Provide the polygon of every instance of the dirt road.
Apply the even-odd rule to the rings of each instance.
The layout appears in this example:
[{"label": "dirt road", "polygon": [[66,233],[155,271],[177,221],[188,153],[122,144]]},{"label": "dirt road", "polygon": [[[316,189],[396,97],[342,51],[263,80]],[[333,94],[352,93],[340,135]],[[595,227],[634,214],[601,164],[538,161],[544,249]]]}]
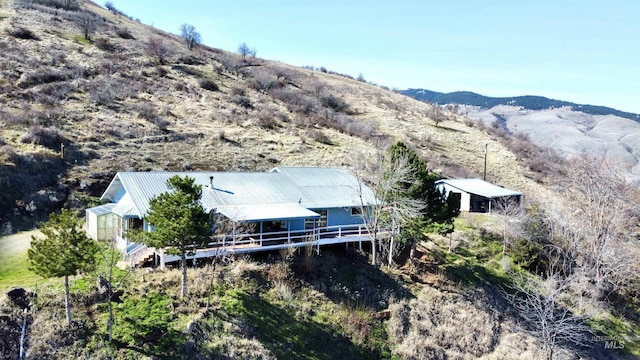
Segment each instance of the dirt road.
[{"label": "dirt road", "polygon": [[0,260],[4,257],[13,254],[25,252],[29,248],[31,240],[31,235],[41,236],[40,231],[36,230],[22,232],[8,236],[0,237]]}]

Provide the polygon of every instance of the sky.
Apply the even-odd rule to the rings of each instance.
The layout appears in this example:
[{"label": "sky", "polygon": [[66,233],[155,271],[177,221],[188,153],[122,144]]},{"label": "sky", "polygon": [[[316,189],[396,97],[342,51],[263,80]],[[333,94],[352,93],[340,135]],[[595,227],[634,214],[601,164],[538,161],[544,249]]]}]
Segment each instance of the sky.
[{"label": "sky", "polygon": [[177,34],[182,23],[195,25],[205,45],[234,52],[242,42],[256,49],[258,57],[294,65],[319,67],[356,77],[361,74],[368,81],[394,89],[422,88],[440,92],[471,91],[488,96],[536,95],[583,104],[606,106],[640,114],[640,1],[630,0],[322,0],[111,0],[116,8],[146,24]]}]

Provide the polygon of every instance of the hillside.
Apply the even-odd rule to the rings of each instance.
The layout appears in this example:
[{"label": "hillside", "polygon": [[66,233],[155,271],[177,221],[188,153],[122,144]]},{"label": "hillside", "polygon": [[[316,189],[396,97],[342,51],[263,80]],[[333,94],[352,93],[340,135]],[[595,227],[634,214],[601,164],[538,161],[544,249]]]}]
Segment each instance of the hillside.
[{"label": "hillside", "polygon": [[424,90],[412,90],[400,92],[421,100],[433,103],[448,104],[457,109],[458,114],[489,127],[498,126],[511,135],[517,134],[526,136],[538,146],[551,149],[564,158],[586,153],[618,160],[627,167],[632,178],[637,180],[640,173],[640,128],[639,115],[599,106],[582,105],[539,97],[527,96],[503,98],[492,98],[468,92],[458,92],[445,94]]},{"label": "hillside", "polygon": [[424,89],[407,89],[399,92],[403,94],[419,100],[436,104],[455,104],[477,106],[485,109],[492,108],[499,105],[506,105],[524,108],[530,110],[545,110],[555,108],[565,107],[591,115],[612,115],[636,121],[640,121],[640,115],[614,109],[609,107],[584,104],[578,104],[566,101],[551,99],[540,96],[534,96],[490,97],[467,91],[459,91],[447,93],[443,93]]},{"label": "hillside", "polygon": [[[635,193],[597,172],[574,168],[523,138],[510,136],[502,127],[483,126],[463,116],[345,75],[235,54],[202,44],[191,51],[180,37],[137,22],[127,15],[84,0],[0,0],[0,184],[0,234],[31,228],[61,206],[81,210],[96,203],[115,173],[124,170],[265,171],[277,165],[340,166],[353,169],[360,160],[374,158],[399,139],[415,150],[433,172],[444,177],[481,177],[486,159],[487,180],[525,193],[531,215],[523,219],[467,213],[455,220],[455,232],[446,237],[420,230],[413,259],[409,259],[410,246],[401,247],[395,264],[371,267],[369,245],[362,251],[341,246],[323,248],[319,254],[308,248],[249,257],[227,258],[189,268],[189,296],[179,298],[180,274],[176,269],[121,271],[101,263],[96,271],[72,279],[72,326],[65,325],[61,279],[40,279],[26,270],[25,246],[5,245],[12,237],[0,237],[0,289],[24,285],[22,296],[0,298],[0,358],[17,358],[25,302],[35,305],[27,316],[27,359],[132,359],[209,358],[298,359],[537,359],[550,353],[535,326],[514,304],[529,295],[543,303],[544,309],[577,322],[578,343],[560,340],[551,347],[557,356],[590,359],[610,359],[640,355],[637,293],[637,246],[626,233],[635,233],[635,212],[625,201],[636,204]],[[588,205],[575,212],[581,193],[568,193],[572,180],[602,175],[596,182],[617,187],[601,208],[620,210],[592,214]],[[108,304],[96,285],[97,275],[108,276],[121,292],[114,300],[114,341],[108,342]],[[596,256],[583,249],[602,249],[590,243],[593,229],[607,228],[605,252]],[[555,261],[562,260],[575,267],[554,274]],[[610,349],[601,338],[609,336],[625,348]],[[609,213],[615,218],[601,227],[586,220],[608,220]],[[84,35],[81,25],[88,23],[96,30]],[[521,280],[533,293],[517,292]]]},{"label": "hillside", "polygon": [[[484,144],[490,143],[489,180],[526,191],[539,189],[506,148],[479,130],[465,125],[459,116],[447,112],[445,121],[438,126],[431,120],[433,107],[387,90],[343,76],[239,55],[204,46],[191,51],[178,37],[138,23],[126,16],[110,12],[92,3],[81,4],[96,15],[97,27],[90,42],[84,39],[75,19],[79,10],[58,9],[44,5],[55,1],[5,1],[0,9],[0,31],[6,35],[0,41],[2,67],[0,71],[1,172],[5,191],[1,193],[0,218],[5,232],[29,228],[56,207],[66,206],[81,208],[101,193],[117,170],[266,170],[277,165],[316,165],[351,166],[351,157],[380,148],[375,143],[388,143],[400,139],[413,145],[433,170],[446,176],[481,174]],[[64,143],[64,160],[60,152]]]}]

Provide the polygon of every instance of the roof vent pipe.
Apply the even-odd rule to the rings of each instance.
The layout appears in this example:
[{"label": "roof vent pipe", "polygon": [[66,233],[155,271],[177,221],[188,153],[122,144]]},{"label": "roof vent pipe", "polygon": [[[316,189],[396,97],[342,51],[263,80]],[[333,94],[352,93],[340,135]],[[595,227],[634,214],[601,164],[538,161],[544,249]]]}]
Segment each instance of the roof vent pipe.
[{"label": "roof vent pipe", "polygon": [[213,182],[214,176],[210,176],[209,178],[210,182],[209,185],[210,189],[213,189]]}]

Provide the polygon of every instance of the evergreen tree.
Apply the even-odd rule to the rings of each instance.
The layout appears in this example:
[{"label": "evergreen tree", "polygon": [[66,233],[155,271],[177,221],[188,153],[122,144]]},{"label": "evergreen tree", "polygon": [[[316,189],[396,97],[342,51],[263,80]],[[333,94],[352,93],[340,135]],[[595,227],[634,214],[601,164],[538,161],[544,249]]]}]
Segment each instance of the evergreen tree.
[{"label": "evergreen tree", "polygon": [[99,251],[99,244],[88,237],[81,227],[81,222],[76,213],[70,210],[63,209],[60,214],[51,214],[49,219],[40,229],[45,238],[32,237],[31,247],[28,251],[29,269],[37,274],[46,278],[55,277],[64,277],[65,285],[65,306],[67,323],[71,325],[71,317],[69,295],[69,276],[73,276],[90,271],[95,266],[96,260],[95,254]]},{"label": "evergreen tree", "polygon": [[154,231],[146,233],[143,239],[146,245],[158,248],[168,248],[169,253],[181,256],[182,283],[181,296],[184,297],[187,293],[187,278],[186,257],[188,253],[194,251],[197,247],[205,245],[208,241],[209,224],[208,217],[200,203],[202,192],[202,186],[194,183],[195,179],[187,177],[181,178],[177,174],[166,181],[171,191],[163,193],[150,200],[150,210],[144,219],[154,227]]},{"label": "evergreen tree", "polygon": [[444,193],[440,191],[436,188],[435,183],[440,177],[436,174],[429,171],[424,161],[420,159],[414,151],[401,142],[398,142],[390,148],[389,152],[393,158],[401,157],[406,157],[414,172],[415,181],[411,183],[405,184],[405,190],[408,196],[421,201],[425,204],[420,217],[416,218],[412,224],[404,229],[405,236],[416,239],[421,238],[425,229],[431,232],[436,232],[443,235],[453,232],[454,228],[453,223],[454,219],[459,215],[459,204],[455,198],[451,197],[447,198]]}]

